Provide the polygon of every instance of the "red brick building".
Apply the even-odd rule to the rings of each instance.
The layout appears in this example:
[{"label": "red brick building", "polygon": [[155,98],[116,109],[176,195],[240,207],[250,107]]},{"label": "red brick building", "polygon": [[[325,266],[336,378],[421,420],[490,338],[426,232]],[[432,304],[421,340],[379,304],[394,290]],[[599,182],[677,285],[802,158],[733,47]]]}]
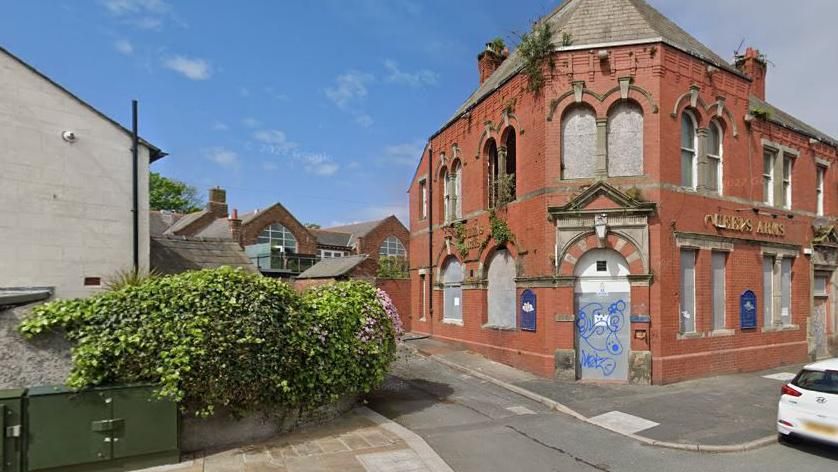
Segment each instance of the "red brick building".
[{"label": "red brick building", "polygon": [[836,163],[838,141],[769,104],[765,98],[766,58],[751,48],[730,64],[641,0],[569,0],[537,24],[551,26],[553,70],[543,60],[544,85],[532,92],[521,54],[487,48],[478,58],[480,87],[429,140],[410,187],[410,247],[413,329],[443,339],[457,340],[494,359],[544,375],[573,379],[642,383],[667,383],[704,375],[761,369],[823,356],[838,348],[832,272],[838,265],[838,239],[832,229],[838,209]]}]

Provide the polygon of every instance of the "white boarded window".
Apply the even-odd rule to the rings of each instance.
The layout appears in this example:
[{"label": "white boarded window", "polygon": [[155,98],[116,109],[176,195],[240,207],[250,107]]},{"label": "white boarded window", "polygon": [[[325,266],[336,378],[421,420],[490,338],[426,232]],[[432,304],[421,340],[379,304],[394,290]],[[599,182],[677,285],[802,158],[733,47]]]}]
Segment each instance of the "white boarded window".
[{"label": "white boarded window", "polygon": [[825,173],[826,169],[821,166],[817,166],[816,182],[817,204],[816,211],[818,216],[824,216],[824,187]]},{"label": "white boarded window", "polygon": [[421,219],[427,218],[428,210],[428,193],[427,184],[424,180],[420,182],[421,196]]},{"label": "white boarded window", "polygon": [[764,151],[763,164],[763,200],[765,204],[774,205],[774,165],[776,154],[774,151],[767,149]]},{"label": "white boarded window", "polygon": [[781,280],[780,278],[781,287],[780,320],[783,325],[791,325],[791,276],[793,259],[789,258],[783,258],[781,265]]},{"label": "white boarded window", "polygon": [[456,162],[452,168],[451,175],[451,193],[452,219],[457,219],[462,218],[462,169],[458,161]]},{"label": "white boarded window", "polygon": [[596,152],[597,132],[596,117],[591,109],[579,106],[571,109],[565,113],[562,123],[562,178],[566,179],[587,178],[594,176],[596,164]]},{"label": "white boarded window", "polygon": [[697,143],[696,122],[693,116],[690,112],[686,111],[682,114],[681,127],[681,186],[695,189],[697,184],[696,180],[697,168]]},{"label": "white boarded window", "polygon": [[792,203],[792,174],[793,162],[792,157],[784,156],[783,161],[783,206],[787,209],[791,209]]},{"label": "white boarded window", "polygon": [[451,174],[445,169],[443,169],[443,179],[442,177],[443,185],[443,221],[447,223],[451,220]]},{"label": "white boarded window", "polygon": [[708,173],[707,178],[707,186],[710,190],[721,194],[723,189],[723,134],[721,126],[714,120],[710,126],[708,131],[707,144]]},{"label": "white boarded window", "polygon": [[488,322],[489,326],[501,328],[515,328],[517,315],[516,304],[516,284],[515,280],[516,274],[515,261],[508,251],[504,249],[498,249],[489,263],[487,292],[488,304]]},{"label": "white boarded window", "polygon": [[712,252],[712,281],[713,313],[713,330],[720,330],[725,328],[725,271],[727,254],[723,252]]},{"label": "white boarded window", "polygon": [[612,109],[608,117],[607,134],[608,176],[628,176],[641,175],[643,171],[643,114],[639,106],[631,102],[621,102]]},{"label": "white boarded window", "polygon": [[680,255],[680,276],[681,280],[680,289],[680,333],[690,333],[695,332],[696,328],[695,301],[695,267],[697,251],[692,249],[682,249]]},{"label": "white boarded window", "polygon": [[464,277],[464,272],[461,264],[456,258],[451,258],[444,268],[442,273],[443,293],[443,316],[444,320],[462,322],[462,303],[463,299],[462,288],[462,284]]},{"label": "white boarded window", "polygon": [[774,284],[773,280],[774,260],[774,256],[763,256],[763,300],[764,322],[764,326],[768,327],[774,325],[773,312],[773,292]]}]

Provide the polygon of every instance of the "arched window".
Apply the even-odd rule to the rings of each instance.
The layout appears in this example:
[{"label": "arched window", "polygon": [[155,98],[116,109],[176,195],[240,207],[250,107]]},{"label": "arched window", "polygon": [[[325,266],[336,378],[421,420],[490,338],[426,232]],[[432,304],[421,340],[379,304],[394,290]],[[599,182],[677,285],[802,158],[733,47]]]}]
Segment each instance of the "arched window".
[{"label": "arched window", "polygon": [[379,256],[386,257],[406,257],[406,251],[404,246],[399,239],[394,236],[388,236],[382,243],[379,249]]},{"label": "arched window", "polygon": [[489,326],[500,328],[514,328],[516,324],[516,271],[514,259],[506,249],[498,249],[493,256],[489,264],[487,293],[488,303],[488,322]]},{"label": "arched window", "polygon": [[688,111],[684,111],[682,115],[681,126],[681,185],[690,188],[695,189],[697,185],[697,157],[697,144],[696,121],[694,115]]},{"label": "arched window", "polygon": [[607,129],[607,140],[608,176],[634,176],[643,174],[643,116],[641,108],[633,102],[623,101],[614,106],[609,113]]},{"label": "arched window", "polygon": [[451,221],[451,176],[447,169],[443,169],[442,172],[441,178],[443,190],[442,194],[443,202],[443,221],[447,222]]},{"label": "arched window", "polygon": [[708,130],[707,147],[708,171],[707,175],[708,179],[707,184],[708,189],[721,194],[723,190],[723,131],[718,121],[713,120]]},{"label": "arched window", "polygon": [[295,237],[286,227],[279,223],[274,223],[265,228],[260,234],[257,239],[257,243],[269,243],[271,248],[282,248],[282,251],[288,253],[297,253],[297,241]]},{"label": "arched window", "polygon": [[462,167],[459,161],[455,161],[448,176],[449,178],[447,185],[448,186],[449,202],[450,200],[449,207],[450,214],[447,221],[452,221],[462,217]]},{"label": "arched window", "polygon": [[507,202],[515,200],[516,196],[517,182],[517,164],[516,160],[517,156],[516,136],[515,129],[510,126],[506,128],[505,133],[504,145],[505,155],[505,175],[503,184],[504,186],[501,192],[501,198]]},{"label": "arched window", "polygon": [[495,207],[498,187],[498,175],[499,177],[498,163],[499,155],[497,145],[494,139],[490,138],[487,142],[485,148],[486,159],[488,168],[488,180],[487,184],[488,202],[488,207],[491,208]]},{"label": "arched window", "polygon": [[562,179],[588,178],[594,176],[596,165],[596,145],[597,139],[596,118],[594,112],[589,107],[579,106],[570,109],[564,114],[562,122]]},{"label": "arched window", "polygon": [[462,265],[456,258],[451,257],[445,265],[441,275],[443,286],[443,319],[449,321],[462,322],[462,285],[464,278],[464,273]]}]

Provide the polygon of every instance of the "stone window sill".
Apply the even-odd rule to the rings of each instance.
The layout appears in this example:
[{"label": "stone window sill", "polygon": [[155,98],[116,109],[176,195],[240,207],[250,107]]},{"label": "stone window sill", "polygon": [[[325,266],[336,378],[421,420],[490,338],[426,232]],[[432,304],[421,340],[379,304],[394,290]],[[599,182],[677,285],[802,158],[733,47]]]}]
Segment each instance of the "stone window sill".
[{"label": "stone window sill", "polygon": [[499,326],[487,324],[485,324],[480,328],[485,329],[500,331],[515,331],[516,329],[515,327],[509,326]]},{"label": "stone window sill", "polygon": [[443,324],[447,325],[464,326],[463,320],[451,319],[443,319],[442,322]]},{"label": "stone window sill", "polygon": [[679,340],[700,339],[705,337],[705,333],[701,332],[690,332],[688,333],[680,333],[677,335],[677,339]]},{"label": "stone window sill", "polygon": [[781,325],[775,326],[763,327],[761,331],[764,333],[777,332],[792,331],[796,331],[800,329],[799,325],[791,324],[789,325]]},{"label": "stone window sill", "polygon": [[709,337],[719,337],[734,336],[737,332],[733,329],[719,329],[712,331],[709,333]]}]

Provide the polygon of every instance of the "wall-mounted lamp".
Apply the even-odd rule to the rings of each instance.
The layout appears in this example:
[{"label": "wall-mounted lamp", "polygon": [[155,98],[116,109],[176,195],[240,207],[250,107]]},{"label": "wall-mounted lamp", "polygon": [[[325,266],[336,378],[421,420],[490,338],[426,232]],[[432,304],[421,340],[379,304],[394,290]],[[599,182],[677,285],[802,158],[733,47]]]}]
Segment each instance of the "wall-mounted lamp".
[{"label": "wall-mounted lamp", "polygon": [[606,239],[607,233],[607,229],[608,219],[606,214],[600,214],[595,216],[594,221],[595,232],[600,244],[600,247],[604,247]]}]

